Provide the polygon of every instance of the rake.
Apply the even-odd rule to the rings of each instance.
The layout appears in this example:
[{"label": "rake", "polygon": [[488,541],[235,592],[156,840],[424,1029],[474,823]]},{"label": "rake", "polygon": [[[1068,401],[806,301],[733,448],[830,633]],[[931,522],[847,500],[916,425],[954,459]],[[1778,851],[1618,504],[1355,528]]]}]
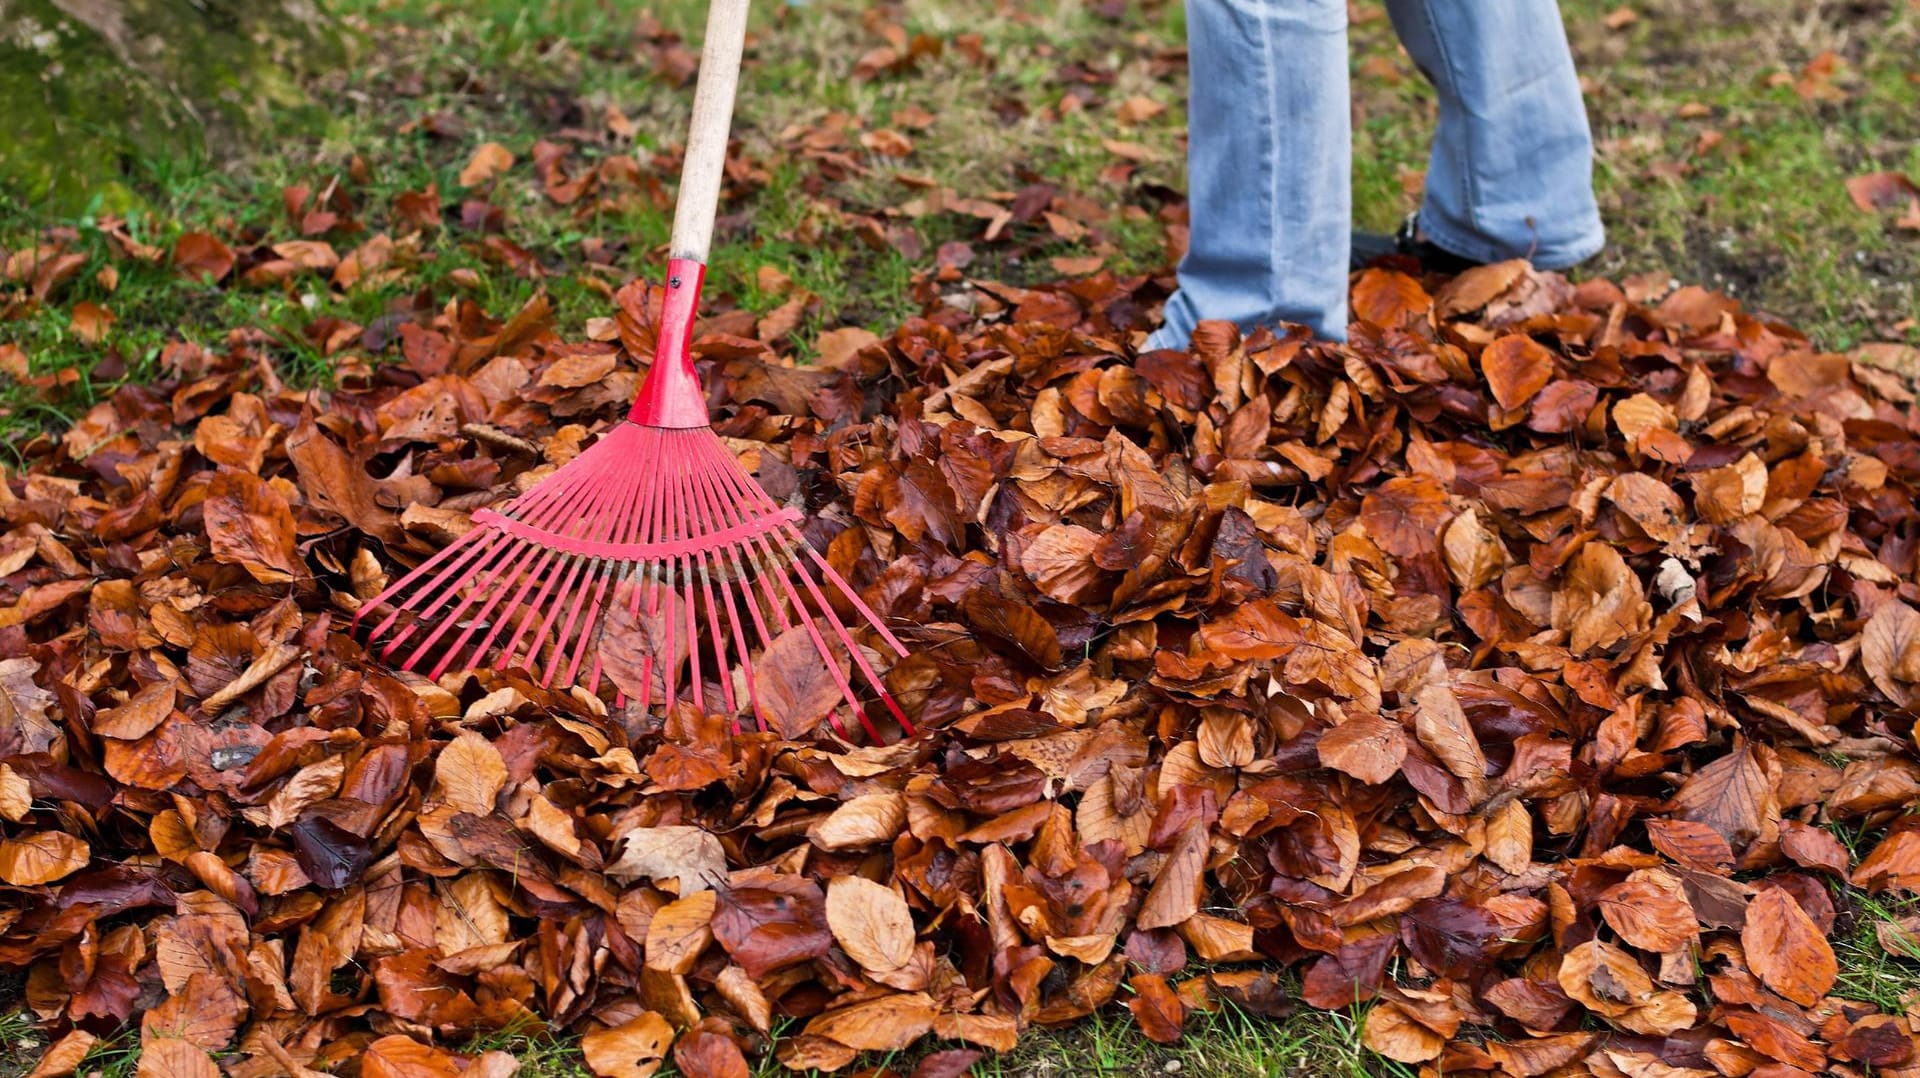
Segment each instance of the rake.
[{"label": "rake", "polygon": [[[565,466],[504,505],[473,513],[474,527],[359,608],[354,625],[378,609],[391,608],[369,633],[382,658],[436,679],[448,671],[481,666],[491,654],[496,667],[520,666],[545,685],[576,684],[599,693],[609,646],[641,656],[636,698],[641,711],[657,703],[667,711],[683,698],[704,712],[724,711],[738,733],[743,713],[768,730],[768,706],[786,706],[794,695],[785,683],[763,695],[753,654],[810,646],[839,696],[824,718],[844,740],[839,703],[874,742],[887,741],[867,711],[876,698],[908,737],[914,732],[861,643],[835,613],[835,598],[859,616],[884,648],[904,657],[904,645],[799,531],[800,511],[779,506],[753,481],[711,428],[690,345],[718,201],[749,0],[712,0],[675,214],[656,355],[628,416]],[[616,706],[625,706],[636,678],[616,679]]]}]

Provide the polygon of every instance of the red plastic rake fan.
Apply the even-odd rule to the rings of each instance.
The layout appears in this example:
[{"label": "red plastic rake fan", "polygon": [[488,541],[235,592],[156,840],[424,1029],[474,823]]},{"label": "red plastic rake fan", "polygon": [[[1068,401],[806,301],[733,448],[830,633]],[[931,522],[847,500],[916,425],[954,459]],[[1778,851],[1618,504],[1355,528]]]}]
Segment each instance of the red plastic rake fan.
[{"label": "red plastic rake fan", "polygon": [[[504,506],[474,513],[475,528],[391,585],[355,616],[392,607],[370,632],[383,658],[435,678],[451,669],[476,667],[493,653],[500,668],[518,664],[547,684],[576,683],[598,692],[610,648],[630,660],[619,670],[620,704],[631,688],[642,709],[684,698],[703,710],[752,715],[761,729],[785,725],[767,708],[791,705],[790,687],[763,695],[753,658],[804,647],[820,660],[852,717],[875,742],[888,740],[867,711],[876,699],[906,735],[914,732],[859,641],[834,612],[833,593],[859,614],[882,646],[904,656],[905,649],[873,611],[800,534],[800,511],[778,507],[745,472],[710,427],[690,345],[718,195],[745,23],[747,0],[717,0],[712,4],[678,202],[656,357],[629,416],[568,464]],[[825,714],[835,733],[849,734],[835,706]]]}]

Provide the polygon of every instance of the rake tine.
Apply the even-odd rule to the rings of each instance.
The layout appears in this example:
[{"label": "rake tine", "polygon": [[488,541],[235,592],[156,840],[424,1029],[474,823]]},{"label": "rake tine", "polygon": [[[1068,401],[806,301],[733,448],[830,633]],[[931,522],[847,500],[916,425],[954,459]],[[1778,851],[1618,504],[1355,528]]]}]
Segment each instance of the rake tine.
[{"label": "rake tine", "polygon": [[[478,528],[462,537],[483,536],[474,546],[474,557],[463,557],[443,567],[418,593],[370,634],[376,637],[383,633],[399,614],[428,596],[438,596],[417,612],[415,619],[389,640],[381,652],[383,658],[389,658],[429,619],[434,618],[444,604],[458,594],[460,583],[492,568],[494,577],[505,567],[520,544],[511,536],[492,528]],[[438,619],[439,624],[428,638],[419,644],[401,665],[410,668],[444,632],[455,624],[477,595],[477,591],[469,590],[456,609]],[[540,500],[542,508],[549,509],[563,501],[551,495]]]},{"label": "rake tine", "polygon": [[[751,537],[749,548],[758,547],[762,586],[771,593],[772,586],[768,578],[776,578],[784,590],[798,623],[808,635],[849,705],[877,744],[884,740],[867,720],[848,679],[840,668],[788,576],[780,567],[781,559],[768,542],[765,533]],[[706,475],[730,488],[736,506],[742,502],[752,504],[754,499],[742,493],[739,481],[745,477],[729,455],[723,459],[716,452],[707,461]],[[842,626],[835,620],[830,620],[842,641],[870,679],[879,687],[877,679]],[[849,738],[835,713],[829,712],[828,721],[843,740]],[[775,603],[784,630],[789,627],[782,607]],[[758,500],[770,506],[763,491]],[[805,539],[795,536],[803,546]],[[813,583],[807,579],[810,590]]]},{"label": "rake tine", "polygon": [[[512,599],[502,610],[499,618],[475,650],[476,655],[484,655],[509,625],[521,626],[525,624],[524,604],[528,593],[546,578],[550,566],[557,564],[560,553],[548,547],[540,550],[532,566],[522,568],[522,580]],[[510,647],[502,657],[511,653]],[[503,660],[500,669],[507,664]],[[515,642],[519,639],[516,631]]]},{"label": "rake tine", "polygon": [[[696,599],[693,576],[693,557],[684,550],[676,556],[680,573],[689,666],[689,694],[692,704],[704,713],[705,707],[703,680],[698,642]],[[686,503],[686,479],[689,461],[683,437],[670,436],[668,442],[676,473],[671,492],[673,517],[676,523],[677,539],[692,539],[693,520]]]},{"label": "rake tine", "polygon": [[[527,630],[542,609],[548,610],[518,666],[537,676],[536,663],[564,601],[564,596],[572,591],[586,559],[574,554],[564,554],[563,561],[547,568],[545,584],[536,596],[497,665],[500,670],[515,664],[512,660]],[[604,522],[610,497],[618,497],[623,491],[618,487],[600,482],[602,468],[586,472],[590,480],[579,485],[585,497],[577,502],[570,502],[553,527],[558,533],[573,538],[587,538],[597,522]]]},{"label": "rake tine", "polygon": [[[469,546],[491,540],[492,533],[475,529],[439,551],[389,586],[356,612],[353,625],[357,628],[362,618],[381,603],[406,590],[416,581],[427,580],[430,586],[405,603],[398,606],[368,635],[373,638],[381,636],[409,607],[431,593],[451,568],[438,574],[433,571],[443,563],[459,555]],[[565,491],[557,486],[536,500],[544,504],[556,499]],[[541,493],[540,488],[536,488],[521,497],[528,498]],[[389,643],[388,653],[394,645]]]},{"label": "rake tine", "polygon": [[[738,589],[750,615],[763,647],[771,646],[773,635],[769,630],[754,595],[752,585],[762,575],[748,569],[752,551],[744,561],[739,544],[728,544],[724,549],[726,560],[731,563],[734,575],[731,584]],[[733,588],[723,585],[721,592],[726,602],[737,651],[740,656],[751,705],[757,726],[763,733],[769,726],[760,706],[751,657],[733,597]],[[695,471],[694,496],[705,506],[712,518],[724,527],[732,524],[724,507],[724,500],[718,496],[710,467]]]},{"label": "rake tine", "polygon": [[[457,657],[464,652],[473,635],[488,623],[488,619],[495,609],[510,593],[510,587],[496,587],[499,578],[518,557],[522,561],[536,554],[531,545],[521,544],[521,551],[503,561],[478,589],[490,595],[486,602],[428,675],[429,680],[437,681]],[[479,649],[482,653],[505,622],[495,623],[493,631]],[[513,607],[509,606],[506,612],[510,613]]]},{"label": "rake tine", "polygon": [[[622,504],[621,513],[610,535],[616,543],[630,543],[636,541],[640,527],[647,513],[646,498],[657,472],[650,469],[641,483],[633,484]],[[603,651],[596,645],[594,649],[594,660],[587,684],[588,691],[597,694],[602,678]],[[608,594],[611,601],[618,602],[618,582],[633,578],[633,566],[629,563],[621,563],[613,577],[612,591]],[[617,694],[616,706],[624,706],[624,691]]]},{"label": "rake tine", "polygon": [[[542,687],[550,687],[559,667],[567,658],[566,645],[580,616],[582,608],[587,601],[588,589],[584,586],[574,593],[573,603],[563,626],[556,639],[547,664],[546,671],[541,681]],[[605,578],[602,572],[603,564],[596,560],[582,563],[590,578],[599,578],[600,590],[604,590]],[[596,609],[598,600],[597,595],[595,601]]]},{"label": "rake tine", "polygon": [[[824,657],[828,654],[792,586],[791,577],[797,576],[820,609],[821,615],[847,649],[851,661],[865,677],[909,737],[915,731],[885,687],[884,682],[866,659],[859,645],[834,613],[824,594],[796,555],[789,561],[789,572],[781,574],[781,580]],[[861,723],[877,743],[885,741],[873,727],[843,679],[842,688]],[[782,531],[790,546],[811,551],[811,547],[797,529],[788,524]],[[742,476],[728,475],[722,468],[723,476],[735,481],[736,492]],[[851,590],[842,582],[842,589],[851,595]]]},{"label": "rake tine", "polygon": [[[476,574],[491,566],[492,570],[485,583],[479,589],[469,589],[457,607],[437,619],[438,623],[401,664],[408,667],[419,661],[444,634],[458,623],[460,618],[505,566],[510,563],[515,551],[523,544],[500,533],[508,541],[496,544],[496,549],[472,568],[468,575]],[[391,654],[412,630],[434,615],[433,609],[424,609],[408,631],[394,638],[383,652],[383,658]],[[449,596],[455,593],[451,583],[444,594]]]},{"label": "rake tine", "polygon": [[[718,619],[718,602],[714,592],[707,550],[697,549],[693,553],[700,581],[701,591],[705,601],[708,638],[714,647],[715,675],[720,685],[724,706],[730,714],[737,709],[726,653],[726,635],[721,632]],[[693,483],[683,481],[676,492],[684,514],[705,533],[710,534],[718,530],[699,499],[692,490]],[[700,461],[696,455],[685,478],[691,479]]]},{"label": "rake tine", "polygon": [[[554,677],[567,657],[567,643],[588,597],[588,592],[585,586],[575,591],[570,580],[566,590],[573,592],[573,602],[565,623],[556,639],[541,683],[543,687],[550,687]],[[589,623],[597,612],[600,598],[605,589],[604,561],[596,559],[582,560],[580,567],[599,580],[599,586],[595,591]],[[582,532],[610,531],[614,522],[601,515],[590,514],[582,525]],[[537,643],[527,656],[527,669],[531,672],[539,651]],[[596,504],[596,509],[616,509],[618,504],[608,505],[604,496]],[[546,629],[543,625],[539,642],[544,642]],[[576,656],[572,665],[577,671],[578,660]],[[558,613],[558,606],[553,613]]]},{"label": "rake tine", "polygon": [[[441,570],[423,581],[424,586],[410,596],[377,625],[372,635],[377,636],[386,632],[403,615],[428,598],[443,593],[462,566],[494,545],[502,537],[497,531],[469,531],[442,553],[460,551],[460,555]],[[431,560],[396,583],[374,600],[376,604],[388,596],[408,587],[432,564]],[[388,658],[413,629],[412,624],[403,627],[400,636],[389,642],[382,651],[382,658]]]},{"label": "rake tine", "polygon": [[838,591],[845,596],[863,618],[898,655],[905,656],[908,650],[892,634],[881,619],[861,597],[857,591],[809,544],[802,542],[806,553]]}]

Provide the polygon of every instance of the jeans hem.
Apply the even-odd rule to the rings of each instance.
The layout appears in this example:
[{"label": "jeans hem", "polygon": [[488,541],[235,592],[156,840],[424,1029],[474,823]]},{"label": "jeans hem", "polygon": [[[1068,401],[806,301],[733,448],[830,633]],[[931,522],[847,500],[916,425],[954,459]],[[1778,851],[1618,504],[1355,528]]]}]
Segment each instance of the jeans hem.
[{"label": "jeans hem", "polygon": [[1469,239],[1452,232],[1445,226],[1436,227],[1423,212],[1417,226],[1422,237],[1443,250],[1460,257],[1484,263],[1493,263],[1520,256],[1538,268],[1556,270],[1572,267],[1598,254],[1605,246],[1605,228],[1596,221],[1594,228],[1569,241],[1533,247],[1528,254],[1510,255],[1494,244],[1478,239]]}]

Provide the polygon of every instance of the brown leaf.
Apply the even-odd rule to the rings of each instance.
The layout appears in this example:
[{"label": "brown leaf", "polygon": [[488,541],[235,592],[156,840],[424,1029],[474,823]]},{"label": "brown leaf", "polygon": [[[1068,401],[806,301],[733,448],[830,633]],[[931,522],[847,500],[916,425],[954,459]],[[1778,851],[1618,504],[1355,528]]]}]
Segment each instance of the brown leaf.
[{"label": "brown leaf", "polygon": [[1022,550],[1020,565],[1042,594],[1064,603],[1080,603],[1092,596],[1102,578],[1102,572],[1092,558],[1101,536],[1091,530],[1073,525],[1056,525],[1047,527]]},{"label": "brown leaf", "polygon": [[1360,713],[1349,715],[1338,725],[1324,732],[1317,743],[1318,758],[1324,766],[1343,772],[1369,784],[1384,784],[1397,773],[1407,753],[1405,731],[1399,724],[1379,715]]},{"label": "brown leaf", "polygon": [[311,413],[303,413],[299,425],[287,436],[286,449],[298,477],[303,495],[312,507],[338,515],[360,530],[389,543],[398,541],[400,533],[394,513],[378,504],[375,482],[346,452],[320,431]]},{"label": "brown leaf", "polygon": [[563,357],[542,372],[537,385],[561,388],[575,388],[600,382],[613,372],[616,365],[616,356],[611,352],[568,355]]},{"label": "brown leaf", "polygon": [[139,691],[123,705],[95,713],[91,728],[100,736],[131,740],[143,738],[172,713],[175,700],[175,684],[169,681],[156,681]]},{"label": "brown leaf", "polygon": [[1868,213],[1892,210],[1906,210],[1914,200],[1920,200],[1920,187],[1902,173],[1883,171],[1850,177],[1845,184],[1849,196],[1859,209]]},{"label": "brown leaf", "polygon": [[365,1078],[451,1078],[461,1073],[464,1068],[461,1060],[451,1052],[419,1042],[411,1037],[396,1034],[382,1037],[367,1045],[360,1054],[361,1072]]},{"label": "brown leaf", "polygon": [[655,911],[648,925],[644,946],[646,968],[682,976],[689,973],[712,940],[711,923],[717,904],[717,895],[712,889],[697,891],[671,902]]},{"label": "brown leaf", "polygon": [[1422,686],[1414,695],[1415,732],[1420,741],[1453,775],[1468,782],[1470,787],[1484,781],[1488,764],[1478,740],[1452,689],[1446,683],[1435,681]]},{"label": "brown leaf", "polygon": [[1444,489],[1429,476],[1408,476],[1389,479],[1363,498],[1360,519],[1370,536],[1387,552],[1399,557],[1411,557],[1437,549],[1442,528],[1453,514],[1446,501]]},{"label": "brown leaf", "polygon": [[1236,661],[1285,658],[1304,640],[1299,621],[1281,611],[1271,600],[1256,599],[1234,607],[1225,618],[1200,624],[1199,634],[1202,644],[1211,653]]},{"label": "brown leaf", "polygon": [[1402,1063],[1416,1064],[1437,1058],[1444,1049],[1447,1038],[1411,1017],[1406,1009],[1394,1002],[1384,1002],[1368,1009],[1362,1032],[1362,1043],[1374,1052]]},{"label": "brown leaf", "polygon": [[603,1078],[648,1078],[660,1068],[674,1036],[672,1027],[663,1017],[652,1011],[645,1012],[617,1027],[589,1033],[580,1041],[582,1054],[592,1073]]},{"label": "brown leaf", "polygon": [[796,626],[779,634],[754,663],[754,673],[761,714],[775,731],[790,739],[805,737],[821,725],[831,711],[844,703],[836,668],[821,656],[805,626]]},{"label": "brown leaf", "polygon": [[1386,327],[1398,327],[1429,311],[1434,302],[1416,280],[1395,271],[1375,268],[1364,271],[1352,287],[1349,301],[1352,318]]},{"label": "brown leaf", "polygon": [[1511,410],[1526,404],[1551,380],[1553,373],[1552,354],[1543,346],[1524,334],[1502,336],[1486,346],[1481,355],[1481,365],[1491,392],[1502,409]]},{"label": "brown leaf", "polygon": [[1143,929],[1166,928],[1180,924],[1197,913],[1204,882],[1204,869],[1209,846],[1206,829],[1196,824],[1185,828],[1175,840],[1166,862],[1144,901],[1136,918],[1136,925]]},{"label": "brown leaf", "polygon": [[773,971],[827,955],[834,940],[826,924],[825,901],[818,888],[809,881],[777,890],[760,887],[739,888],[721,893],[712,926],[714,936],[737,964],[758,980]]},{"label": "brown leaf", "polygon": [[1905,707],[1914,699],[1909,686],[1920,674],[1920,613],[1895,598],[1881,604],[1863,626],[1860,647],[1861,664],[1876,688],[1897,705]]},{"label": "brown leaf", "polygon": [[490,141],[479,145],[459,174],[458,183],[465,188],[481,184],[512,167],[516,157],[500,143]]},{"label": "brown leaf", "polygon": [[89,301],[80,301],[73,306],[70,317],[69,332],[87,344],[99,344],[105,339],[115,320],[115,316],[107,309]]},{"label": "brown leaf", "polygon": [[507,767],[498,750],[482,736],[472,731],[464,731],[440,751],[435,766],[434,793],[436,800],[460,811],[479,816],[492,815],[497,799],[508,778]]},{"label": "brown leaf", "polygon": [[837,807],[826,817],[810,826],[807,835],[813,844],[824,850],[837,851],[865,848],[892,841],[906,821],[905,800],[897,793],[879,792],[859,796]]},{"label": "brown leaf", "polygon": [[176,242],[171,259],[173,265],[183,273],[216,282],[223,278],[233,269],[236,259],[233,251],[213,236],[199,232],[191,232],[182,235]]},{"label": "brown leaf", "polygon": [[750,1070],[741,1050],[732,1038],[706,1029],[696,1029],[679,1038],[674,1047],[673,1057],[676,1067],[687,1078],[750,1078]]},{"label": "brown leaf", "polygon": [[1684,782],[1671,803],[1675,817],[1711,826],[1737,851],[1760,836],[1778,817],[1778,805],[1772,785],[1751,743],[1742,742],[1735,750],[1707,764]]},{"label": "brown leaf", "polygon": [[932,1029],[936,1011],[930,998],[920,992],[885,996],[822,1013],[808,1022],[804,1029],[807,1035],[824,1037],[847,1047],[861,1051],[890,1052],[903,1050]]},{"label": "brown leaf", "polygon": [[1663,869],[1643,869],[1634,872],[1624,881],[1609,888],[1598,897],[1600,914],[1627,944],[1647,951],[1662,954],[1678,951],[1698,936],[1699,930],[1693,909],[1679,880]]},{"label": "brown leaf", "polygon": [[1475,511],[1470,508],[1455,517],[1446,527],[1442,537],[1441,550],[1451,577],[1463,591],[1477,590],[1492,582],[1506,565],[1508,558],[1506,551],[1498,536],[1483,525]]},{"label": "brown leaf", "polygon": [[1606,542],[1592,541],[1583,544],[1567,566],[1563,587],[1553,593],[1551,612],[1552,626],[1570,633],[1569,646],[1576,656],[1611,647],[1630,635],[1644,631],[1652,620],[1652,610],[1638,576],[1629,568],[1619,552]]},{"label": "brown leaf", "polygon": [[55,700],[52,694],[38,685],[33,679],[41,664],[31,657],[0,658],[0,738],[10,734],[23,753],[43,752],[64,741],[64,736],[48,713]]},{"label": "brown leaf", "polygon": [[655,881],[675,880],[682,895],[724,885],[727,879],[727,858],[719,840],[711,833],[699,827],[674,825],[643,827],[627,833],[620,857],[605,868],[608,876],[627,881],[643,878]]},{"label": "brown leaf", "polygon": [[0,881],[19,887],[39,886],[64,878],[84,868],[91,858],[90,846],[84,841],[61,831],[45,831],[0,841]]},{"label": "brown leaf", "polygon": [[852,959],[870,972],[883,973],[899,969],[912,958],[915,939],[914,927],[907,904],[893,890],[859,876],[843,876],[830,881],[826,894],[826,919],[835,940]]},{"label": "brown leaf", "polygon": [[1533,841],[1532,815],[1523,801],[1515,798],[1490,814],[1487,821],[1486,844],[1486,858],[1508,873],[1517,875],[1525,871],[1532,861]]},{"label": "brown leaf", "polygon": [[87,1031],[76,1029],[65,1034],[45,1051],[33,1069],[27,1073],[26,1078],[64,1078],[75,1073],[80,1064],[98,1042],[98,1038]]},{"label": "brown leaf", "polygon": [[254,475],[223,469],[210,482],[202,510],[214,560],[244,567],[254,579],[267,584],[289,583],[301,573],[301,566],[294,549],[295,530],[293,516],[286,499],[266,482]]},{"label": "brown leaf", "polygon": [[1762,890],[1749,906],[1740,941],[1750,969],[1770,988],[1784,997],[1810,1007],[1834,987],[1838,970],[1836,957],[1828,940],[1785,887],[1773,887]]},{"label": "brown leaf", "polygon": [[1142,1032],[1148,1039],[1161,1044],[1172,1044],[1180,1041],[1185,1017],[1185,1006],[1169,985],[1164,976],[1157,974],[1145,973],[1134,976],[1128,983],[1133,993],[1126,1003]]}]

